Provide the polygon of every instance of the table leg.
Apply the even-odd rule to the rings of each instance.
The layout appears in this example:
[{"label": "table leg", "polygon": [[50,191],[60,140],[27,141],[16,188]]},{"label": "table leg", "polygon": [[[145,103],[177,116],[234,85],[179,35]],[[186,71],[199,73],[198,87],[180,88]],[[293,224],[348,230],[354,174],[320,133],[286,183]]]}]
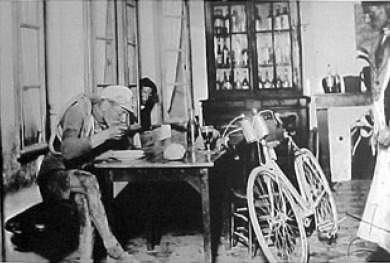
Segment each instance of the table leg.
[{"label": "table leg", "polygon": [[212,261],[211,244],[211,232],[210,209],[210,204],[209,181],[209,173],[208,169],[202,169],[201,171],[200,184],[200,189],[202,205],[203,225],[204,246],[204,250],[205,262],[207,263],[211,263]]},{"label": "table leg", "polygon": [[114,172],[110,169],[106,169],[103,173],[103,178],[101,179],[102,187],[101,186],[102,199],[102,201],[103,199],[105,204],[112,204],[112,202],[114,198],[114,193],[113,178]]}]

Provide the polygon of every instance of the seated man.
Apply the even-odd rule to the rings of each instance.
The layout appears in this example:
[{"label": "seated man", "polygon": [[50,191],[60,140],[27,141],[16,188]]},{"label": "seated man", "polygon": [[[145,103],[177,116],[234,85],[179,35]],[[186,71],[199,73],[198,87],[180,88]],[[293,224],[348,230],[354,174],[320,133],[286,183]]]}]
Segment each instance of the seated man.
[{"label": "seated man", "polygon": [[96,155],[110,148],[118,146],[127,148],[131,143],[126,135],[130,130],[130,126],[133,109],[133,94],[129,88],[121,86],[109,86],[104,89],[100,97],[83,95],[74,100],[59,117],[55,132],[50,139],[50,150],[43,162],[37,179],[43,200],[48,201],[58,199],[69,199],[72,193],[84,193],[87,200],[90,218],[101,237],[108,254],[111,258],[125,262],[137,262],[133,257],[125,251],[114,236],[109,226],[105,210],[101,200],[99,186],[95,175],[83,170]]}]

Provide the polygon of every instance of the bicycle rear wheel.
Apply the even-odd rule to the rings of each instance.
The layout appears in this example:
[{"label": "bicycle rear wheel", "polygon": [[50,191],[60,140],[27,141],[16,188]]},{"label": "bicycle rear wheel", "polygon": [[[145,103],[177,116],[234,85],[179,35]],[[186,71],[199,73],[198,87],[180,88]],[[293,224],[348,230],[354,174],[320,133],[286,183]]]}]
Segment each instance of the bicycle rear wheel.
[{"label": "bicycle rear wheel", "polygon": [[335,201],[327,180],[323,171],[317,160],[311,152],[307,149],[301,149],[296,156],[295,161],[295,169],[299,186],[301,191],[301,195],[305,196],[307,200],[311,205],[314,208],[316,228],[319,233],[324,234],[330,239],[335,237],[338,227],[338,216]]},{"label": "bicycle rear wheel", "polygon": [[253,169],[248,179],[247,194],[248,205],[251,222],[258,242],[269,262],[273,263],[286,262],[307,262],[308,258],[308,252],[306,234],[304,228],[303,222],[298,209],[287,188],[280,178],[283,174],[278,174],[271,170],[261,167]]}]

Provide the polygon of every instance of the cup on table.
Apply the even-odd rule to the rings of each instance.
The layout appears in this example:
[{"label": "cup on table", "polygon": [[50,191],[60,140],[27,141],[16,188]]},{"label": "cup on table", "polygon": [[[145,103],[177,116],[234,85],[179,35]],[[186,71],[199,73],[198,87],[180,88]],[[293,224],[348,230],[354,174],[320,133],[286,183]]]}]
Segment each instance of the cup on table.
[{"label": "cup on table", "polygon": [[208,126],[201,126],[200,128],[200,132],[204,142],[206,150],[209,151],[211,151],[211,145],[214,138],[214,130],[215,132],[214,126],[210,125],[206,125]]}]

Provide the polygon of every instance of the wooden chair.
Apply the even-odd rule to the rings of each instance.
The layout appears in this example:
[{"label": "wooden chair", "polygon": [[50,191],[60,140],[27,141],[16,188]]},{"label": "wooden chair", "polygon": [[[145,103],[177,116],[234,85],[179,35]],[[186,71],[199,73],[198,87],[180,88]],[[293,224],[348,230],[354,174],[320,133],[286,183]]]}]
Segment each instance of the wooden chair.
[{"label": "wooden chair", "polygon": [[229,232],[230,240],[230,247],[234,247],[241,244],[248,248],[248,255],[251,259],[256,255],[259,247],[255,238],[252,226],[250,221],[246,195],[246,185],[247,177],[252,168],[257,165],[254,159],[253,145],[246,144],[242,149],[237,149],[237,155],[239,159],[235,161],[241,162],[241,172],[236,176],[241,177],[236,181],[237,185],[230,186],[230,227]]}]

